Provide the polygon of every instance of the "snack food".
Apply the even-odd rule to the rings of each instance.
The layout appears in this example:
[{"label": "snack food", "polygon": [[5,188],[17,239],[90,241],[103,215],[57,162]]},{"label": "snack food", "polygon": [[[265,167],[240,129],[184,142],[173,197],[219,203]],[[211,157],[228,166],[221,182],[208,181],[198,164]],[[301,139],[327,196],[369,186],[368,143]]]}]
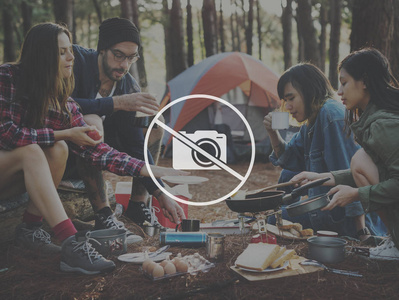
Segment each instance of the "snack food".
[{"label": "snack food", "polygon": [[313,229],[309,228],[307,229],[301,230],[300,232],[302,236],[313,236],[314,234],[314,233]]},{"label": "snack food", "polygon": [[239,255],[236,261],[236,266],[244,268],[249,269],[260,271],[265,269],[274,261],[280,250],[280,246],[274,244],[259,243],[255,244],[249,244],[247,248]]},{"label": "snack food", "polygon": [[290,259],[296,254],[295,250],[291,249],[290,250],[286,250],[278,257],[271,263],[270,267],[272,268],[276,268],[282,266],[286,261]]}]

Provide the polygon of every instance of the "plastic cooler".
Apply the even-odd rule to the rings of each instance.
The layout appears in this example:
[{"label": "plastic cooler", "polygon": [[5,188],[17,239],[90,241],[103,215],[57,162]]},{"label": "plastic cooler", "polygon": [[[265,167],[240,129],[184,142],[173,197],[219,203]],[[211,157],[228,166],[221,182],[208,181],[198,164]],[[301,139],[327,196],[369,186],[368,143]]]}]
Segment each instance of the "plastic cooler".
[{"label": "plastic cooler", "polygon": [[[116,202],[123,206],[123,211],[126,211],[129,203],[131,192],[132,186],[132,182],[118,182],[116,185],[115,198]],[[175,228],[176,224],[169,221],[163,214],[160,207],[159,203],[155,197],[152,197],[152,206],[155,212],[156,217],[157,217],[160,224],[165,227],[170,228]],[[188,205],[183,203],[177,202],[182,208],[184,212],[186,217],[188,217]],[[188,200],[188,198],[181,196],[176,196],[184,200]]]}]

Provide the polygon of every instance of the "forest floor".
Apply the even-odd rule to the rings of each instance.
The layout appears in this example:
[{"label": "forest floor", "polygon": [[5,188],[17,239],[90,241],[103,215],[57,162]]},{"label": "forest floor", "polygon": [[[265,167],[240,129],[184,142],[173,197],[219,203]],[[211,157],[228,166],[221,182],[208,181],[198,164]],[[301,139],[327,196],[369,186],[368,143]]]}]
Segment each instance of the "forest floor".
[{"label": "forest floor", "polygon": [[[43,258],[13,246],[11,241],[0,246],[0,294],[0,299],[151,299],[363,299],[397,299],[399,292],[399,264],[395,262],[374,262],[349,253],[342,263],[334,265],[335,268],[357,271],[364,275],[363,279],[324,272],[318,272],[296,276],[256,282],[248,282],[229,269],[237,257],[244,249],[254,233],[243,235],[226,235],[224,259],[208,272],[195,275],[188,274],[159,281],[152,281],[144,276],[138,265],[121,262],[112,257],[117,266],[116,270],[109,274],[88,276],[76,274],[66,274],[59,271],[59,256]],[[280,170],[269,163],[255,163],[252,173],[243,188],[250,190],[276,184]],[[203,222],[211,222],[216,220],[236,218],[237,214],[230,211],[224,202],[209,206],[189,206],[188,218],[198,218]],[[210,180],[205,188],[200,185],[190,187],[190,192],[196,197],[200,195],[200,199],[213,199],[227,186],[234,186],[234,179],[231,183],[229,178],[220,179],[218,173],[214,172],[207,175]],[[128,228],[144,236],[144,241],[139,245],[129,245],[128,252],[141,252],[144,247],[152,246],[159,247],[159,236],[153,237],[145,236],[138,226],[126,222]],[[277,237],[278,244],[295,249],[298,255],[307,256],[307,241],[287,240]],[[181,252],[183,256],[197,252],[205,257],[205,247],[195,249],[178,247],[172,247],[168,250],[173,253],[173,257]],[[118,177],[107,173],[106,178],[111,181],[114,187],[118,181],[128,181],[129,177]],[[247,164],[243,163],[234,166],[235,171],[246,173]],[[169,161],[161,160],[160,165],[168,165]],[[204,175],[200,172],[194,171],[192,175]],[[357,245],[351,241],[350,245]]]}]

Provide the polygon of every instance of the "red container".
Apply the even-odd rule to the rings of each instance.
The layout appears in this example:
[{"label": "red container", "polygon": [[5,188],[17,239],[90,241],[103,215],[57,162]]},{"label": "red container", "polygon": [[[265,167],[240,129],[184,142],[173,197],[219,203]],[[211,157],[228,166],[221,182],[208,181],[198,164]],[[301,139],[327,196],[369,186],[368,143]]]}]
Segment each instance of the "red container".
[{"label": "red container", "polygon": [[273,244],[277,244],[277,241],[275,235],[271,234],[261,233],[263,234],[257,234],[252,237],[250,243],[260,243],[260,242],[264,243]]},{"label": "red container", "polygon": [[131,194],[132,184],[132,182],[118,182],[116,185],[115,198],[116,202],[122,205],[123,207],[123,211],[126,211],[128,206]]},{"label": "red container", "polygon": [[[160,207],[158,200],[154,197],[152,197],[152,207],[154,208],[156,217],[158,218],[158,221],[162,226],[175,229],[176,228],[176,224],[171,222],[169,219],[164,216]],[[182,208],[186,217],[187,219],[188,217],[188,205],[180,202],[177,202]],[[184,200],[188,200],[189,199],[183,196],[176,196]]]}]

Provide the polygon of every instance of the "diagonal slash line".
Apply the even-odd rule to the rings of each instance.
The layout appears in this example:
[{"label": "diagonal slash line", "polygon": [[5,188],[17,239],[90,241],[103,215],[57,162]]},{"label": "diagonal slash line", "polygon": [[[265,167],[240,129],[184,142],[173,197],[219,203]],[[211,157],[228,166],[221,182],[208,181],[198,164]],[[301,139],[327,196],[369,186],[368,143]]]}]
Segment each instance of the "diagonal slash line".
[{"label": "diagonal slash line", "polygon": [[171,134],[180,141],[193,150],[194,150],[207,158],[215,164],[222,169],[223,169],[242,181],[245,179],[244,177],[232,169],[226,164],[220,160],[216,158],[198,146],[189,139],[178,132],[175,131],[171,128],[157,119],[155,123]]}]

